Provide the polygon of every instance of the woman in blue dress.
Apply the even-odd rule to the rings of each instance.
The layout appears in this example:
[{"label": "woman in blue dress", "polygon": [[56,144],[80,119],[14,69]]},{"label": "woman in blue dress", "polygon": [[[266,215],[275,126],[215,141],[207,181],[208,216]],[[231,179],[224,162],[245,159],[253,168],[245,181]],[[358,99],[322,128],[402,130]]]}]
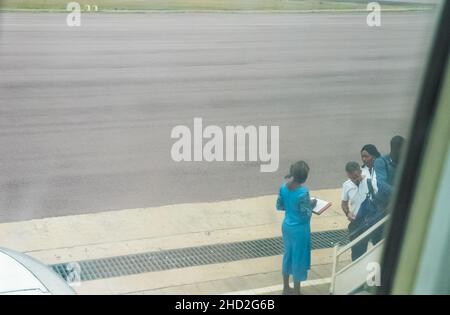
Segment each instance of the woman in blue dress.
[{"label": "woman in blue dress", "polygon": [[[310,220],[315,200],[311,201],[308,188],[304,184],[308,177],[309,167],[305,161],[299,161],[292,165],[288,177],[292,179],[281,186],[276,206],[277,210],[285,211],[285,217],[282,226],[282,231],[284,246],[284,250],[282,270],[284,288],[282,294],[300,294],[300,287],[301,281],[306,281],[311,262],[311,237]],[[294,290],[289,286],[289,278],[292,274],[294,282]]]}]

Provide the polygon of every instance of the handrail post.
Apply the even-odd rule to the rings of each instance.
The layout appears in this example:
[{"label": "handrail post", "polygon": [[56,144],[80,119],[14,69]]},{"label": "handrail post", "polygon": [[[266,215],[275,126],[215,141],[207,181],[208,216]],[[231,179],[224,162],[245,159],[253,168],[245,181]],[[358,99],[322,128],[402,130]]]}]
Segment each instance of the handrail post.
[{"label": "handrail post", "polygon": [[333,294],[334,292],[335,279],[337,266],[338,257],[338,253],[339,243],[338,243],[334,245],[333,261],[332,274],[331,279],[330,290],[330,294]]}]

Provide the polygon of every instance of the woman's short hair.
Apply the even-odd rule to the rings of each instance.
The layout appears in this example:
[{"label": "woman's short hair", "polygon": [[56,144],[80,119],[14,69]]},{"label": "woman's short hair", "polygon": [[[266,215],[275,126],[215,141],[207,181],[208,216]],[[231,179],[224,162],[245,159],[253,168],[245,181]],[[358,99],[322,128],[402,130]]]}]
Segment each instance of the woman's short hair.
[{"label": "woman's short hair", "polygon": [[307,180],[310,168],[309,168],[308,164],[304,161],[299,161],[291,165],[290,170],[290,177],[291,177],[297,182],[301,184],[305,182]]},{"label": "woman's short hair", "polygon": [[379,158],[381,155],[379,151],[378,150],[375,145],[371,144],[365,144],[361,150],[361,154],[363,150],[364,151],[365,151],[370,155],[375,158]]}]

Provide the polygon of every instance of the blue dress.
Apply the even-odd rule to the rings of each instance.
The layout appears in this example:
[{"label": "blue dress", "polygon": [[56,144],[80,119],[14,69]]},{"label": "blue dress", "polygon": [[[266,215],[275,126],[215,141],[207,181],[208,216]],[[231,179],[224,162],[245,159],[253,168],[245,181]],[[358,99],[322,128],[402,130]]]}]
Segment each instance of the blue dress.
[{"label": "blue dress", "polygon": [[306,280],[311,263],[311,235],[310,222],[312,211],[310,196],[309,191],[306,187],[301,186],[292,191],[287,187],[287,184],[283,184],[280,189],[276,206],[277,210],[285,211],[285,217],[282,226],[282,231],[284,246],[284,250],[282,272],[284,276],[293,275],[294,281],[302,281]]}]

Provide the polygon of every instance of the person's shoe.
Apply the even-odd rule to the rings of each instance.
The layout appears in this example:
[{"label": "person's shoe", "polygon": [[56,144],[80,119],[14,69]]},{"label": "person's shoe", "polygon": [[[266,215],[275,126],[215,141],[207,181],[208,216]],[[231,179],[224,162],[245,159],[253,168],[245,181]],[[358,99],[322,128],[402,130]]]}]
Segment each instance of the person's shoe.
[{"label": "person's shoe", "polygon": [[293,295],[294,293],[294,292],[293,288],[288,288],[290,289],[285,290],[287,289],[283,289],[282,294],[283,295]]}]

